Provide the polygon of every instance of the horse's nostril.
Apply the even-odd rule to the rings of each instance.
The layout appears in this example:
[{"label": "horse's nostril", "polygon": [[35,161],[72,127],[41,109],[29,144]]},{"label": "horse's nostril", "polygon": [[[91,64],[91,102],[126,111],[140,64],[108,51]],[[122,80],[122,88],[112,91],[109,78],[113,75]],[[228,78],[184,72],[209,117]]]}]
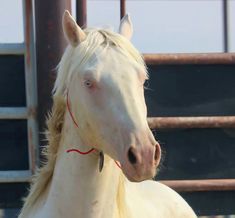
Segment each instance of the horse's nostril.
[{"label": "horse's nostril", "polygon": [[137,160],[137,159],[133,151],[133,148],[130,148],[128,151],[128,158],[131,164],[136,164]]},{"label": "horse's nostril", "polygon": [[155,145],[155,149],[154,158],[155,164],[158,164],[161,156],[161,152],[160,145],[158,144]]},{"label": "horse's nostril", "polygon": [[155,150],[154,159],[155,161],[158,160],[159,155],[157,149]]}]

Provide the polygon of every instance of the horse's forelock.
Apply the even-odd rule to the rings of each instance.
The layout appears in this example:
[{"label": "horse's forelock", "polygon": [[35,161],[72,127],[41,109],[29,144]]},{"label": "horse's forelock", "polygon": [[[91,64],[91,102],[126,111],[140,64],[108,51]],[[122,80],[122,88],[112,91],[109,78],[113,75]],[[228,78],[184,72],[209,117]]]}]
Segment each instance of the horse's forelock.
[{"label": "horse's forelock", "polygon": [[141,55],[127,39],[119,34],[113,32],[109,30],[99,29],[86,29],[85,32],[87,36],[86,40],[83,41],[79,46],[75,48],[68,46],[66,50],[63,55],[58,67],[58,73],[57,77],[53,91],[55,95],[60,95],[60,96],[64,95],[67,88],[74,72],[79,72],[87,63],[90,59],[97,51],[101,52],[109,47],[113,47],[117,48],[120,52],[129,59],[145,67],[144,61]]}]

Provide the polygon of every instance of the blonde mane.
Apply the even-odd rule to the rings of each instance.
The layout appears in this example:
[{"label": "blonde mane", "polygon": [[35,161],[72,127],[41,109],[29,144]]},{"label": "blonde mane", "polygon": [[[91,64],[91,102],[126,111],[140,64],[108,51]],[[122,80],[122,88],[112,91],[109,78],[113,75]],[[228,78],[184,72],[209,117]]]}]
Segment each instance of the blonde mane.
[{"label": "blonde mane", "polygon": [[[70,46],[69,45],[63,55],[58,67],[58,73],[53,92],[54,93],[52,110],[47,119],[47,129],[46,135],[48,143],[43,152],[46,160],[33,178],[28,197],[25,199],[25,203],[21,213],[21,215],[26,214],[28,210],[32,207],[37,200],[44,192],[47,188],[52,178],[57,156],[58,147],[60,143],[64,120],[65,108],[65,94],[73,73],[79,72],[82,68],[91,58],[93,54],[98,51],[101,52],[109,47],[114,47],[131,61],[133,61],[145,67],[144,60],[140,54],[127,39],[120,35],[109,30],[97,29],[86,29],[85,32],[87,36],[85,41],[75,48]],[[121,200],[124,193],[124,187],[119,187],[119,194],[118,198],[119,204],[124,204]],[[122,179],[120,186],[122,186],[124,177]]]},{"label": "blonde mane", "polygon": [[45,157],[45,161],[42,168],[38,169],[35,175],[33,176],[29,194],[27,198],[24,199],[24,206],[21,212],[23,216],[27,211],[32,206],[47,187],[51,180],[53,174],[56,158],[58,147],[61,137],[61,132],[63,127],[65,108],[65,103],[64,98],[58,97],[53,97],[53,105],[52,110],[48,117],[47,122],[47,126],[48,130],[46,132],[46,136],[48,144],[43,150],[43,156]]}]

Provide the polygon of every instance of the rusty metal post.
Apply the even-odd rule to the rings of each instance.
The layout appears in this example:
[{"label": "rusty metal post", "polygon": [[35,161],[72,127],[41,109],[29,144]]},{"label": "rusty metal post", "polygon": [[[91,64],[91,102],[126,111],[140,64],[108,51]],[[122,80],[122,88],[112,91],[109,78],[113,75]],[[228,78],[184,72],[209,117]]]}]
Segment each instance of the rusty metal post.
[{"label": "rusty metal post", "polygon": [[124,0],[120,0],[120,17],[122,20],[123,15],[124,17],[126,13],[126,1]]},{"label": "rusty metal post", "polygon": [[83,28],[86,28],[87,24],[87,1],[85,0],[77,0],[76,3],[76,20],[79,26]]},{"label": "rusty metal post", "polygon": [[36,68],[35,47],[34,18],[33,4],[33,0],[23,0],[23,13],[24,29],[25,59],[25,77],[27,108],[27,122],[28,142],[28,146],[29,166],[31,173],[34,173],[39,162],[38,147],[38,133],[37,110],[37,93],[36,86],[37,88],[36,79]]},{"label": "rusty metal post", "polygon": [[223,36],[224,48],[224,52],[229,52],[229,46],[228,42],[229,44],[228,31],[228,2],[227,0],[223,0],[223,8],[222,6],[223,10]]},{"label": "rusty metal post", "polygon": [[[59,62],[64,50],[66,43],[63,35],[61,23],[62,16],[65,9],[71,11],[71,0],[58,0],[44,1],[36,0],[35,3],[36,44],[37,70],[38,101],[38,113],[39,129],[40,133],[45,132],[45,117],[52,104],[51,92],[52,90],[56,74],[56,70],[55,69]],[[46,142],[41,141],[44,137],[43,134],[40,134],[40,145]]]}]

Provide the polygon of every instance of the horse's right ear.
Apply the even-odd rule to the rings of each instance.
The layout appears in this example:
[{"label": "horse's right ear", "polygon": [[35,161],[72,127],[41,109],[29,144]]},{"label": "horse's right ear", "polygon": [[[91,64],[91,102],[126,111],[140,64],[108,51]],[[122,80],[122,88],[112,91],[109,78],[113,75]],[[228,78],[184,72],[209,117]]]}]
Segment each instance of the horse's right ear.
[{"label": "horse's right ear", "polygon": [[121,20],[119,28],[119,33],[125,37],[130,40],[133,34],[133,26],[131,21],[130,16],[129,14],[126,14]]},{"label": "horse's right ear", "polygon": [[74,47],[75,47],[81,43],[81,42],[85,40],[86,36],[86,35],[82,29],[78,26],[76,22],[70,14],[69,11],[66,10],[64,13],[62,22],[64,34],[69,43]]}]

